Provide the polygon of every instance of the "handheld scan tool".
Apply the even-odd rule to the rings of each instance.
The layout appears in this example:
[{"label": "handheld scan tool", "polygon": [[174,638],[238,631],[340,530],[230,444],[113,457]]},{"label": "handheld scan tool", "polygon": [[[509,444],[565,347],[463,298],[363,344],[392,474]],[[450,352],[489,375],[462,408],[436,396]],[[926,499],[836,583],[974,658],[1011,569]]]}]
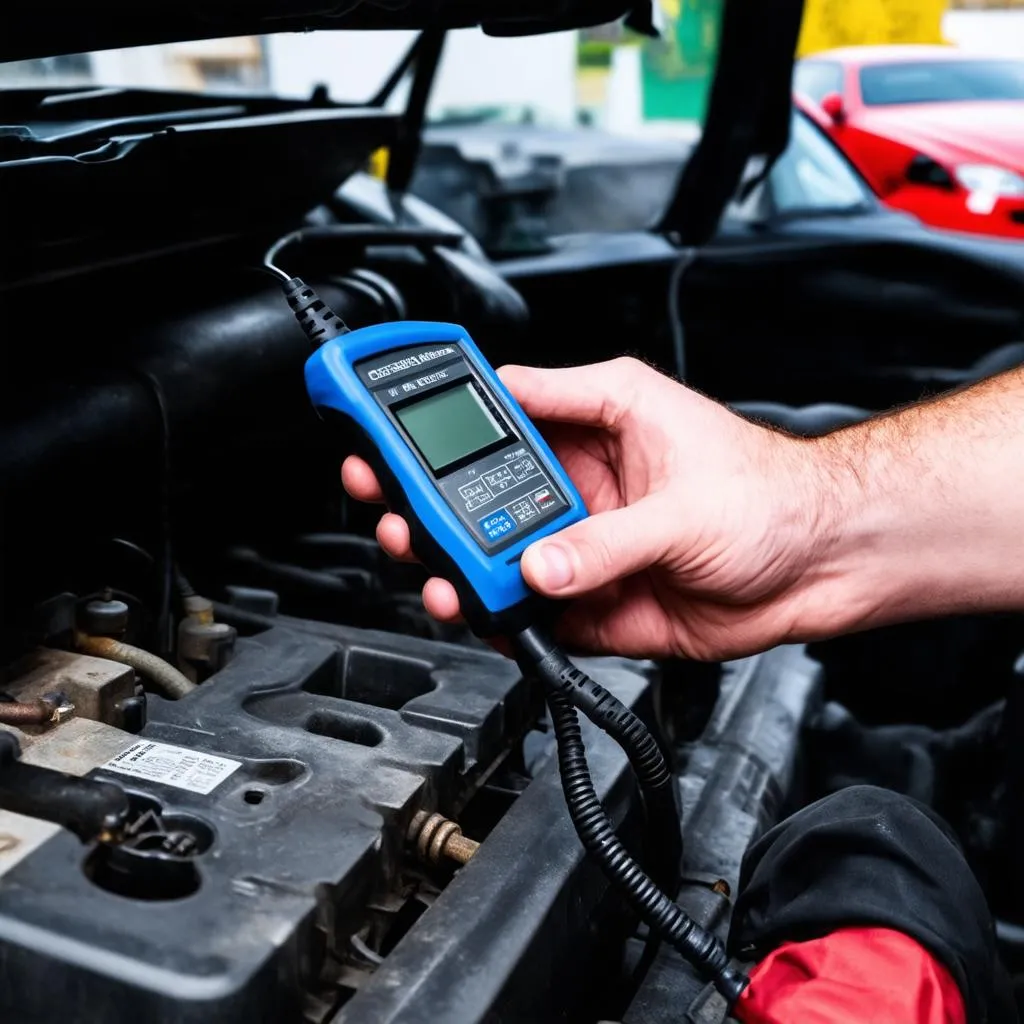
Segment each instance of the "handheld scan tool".
[{"label": "handheld scan tool", "polygon": [[587,516],[583,502],[555,456],[462,327],[446,323],[400,322],[361,328],[324,343],[308,360],[305,372],[307,389],[315,407],[326,421],[339,414],[358,428],[358,452],[375,471],[390,509],[408,520],[414,552],[431,571],[452,581],[469,624],[481,635],[516,632],[532,620],[530,593],[520,573],[519,558],[529,544]]},{"label": "handheld scan tool", "polygon": [[[324,421],[338,420],[342,435],[373,468],[390,509],[407,519],[414,553],[430,570],[454,583],[467,624],[480,636],[506,635],[524,672],[544,682],[558,750],[559,769],[571,819],[585,848],[653,934],[670,943],[712,982],[732,1006],[748,982],[742,971],[733,966],[719,938],[699,925],[665,893],[677,887],[681,864],[681,834],[674,780],[656,739],[635,712],[570,661],[541,623],[543,606],[527,587],[520,571],[520,558],[527,545],[587,517],[583,502],[556,457],[461,326],[430,322],[393,322],[350,331],[312,288],[276,267],[274,256],[303,236],[301,231],[279,241],[268,253],[263,266],[278,277],[297,320],[316,349],[305,365],[306,389]],[[591,780],[577,715],[578,708],[624,748],[639,782],[649,829],[647,874],[618,838]]]}]

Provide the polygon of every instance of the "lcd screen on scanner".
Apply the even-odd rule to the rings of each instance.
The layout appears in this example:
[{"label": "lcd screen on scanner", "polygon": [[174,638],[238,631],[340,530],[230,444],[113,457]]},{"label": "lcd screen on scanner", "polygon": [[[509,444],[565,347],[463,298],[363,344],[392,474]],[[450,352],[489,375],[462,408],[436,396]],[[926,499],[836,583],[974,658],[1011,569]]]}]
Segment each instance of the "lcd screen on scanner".
[{"label": "lcd screen on scanner", "polygon": [[508,435],[486,406],[481,396],[471,383],[463,383],[395,410],[395,414],[431,469],[437,472],[475,452],[484,450]]}]

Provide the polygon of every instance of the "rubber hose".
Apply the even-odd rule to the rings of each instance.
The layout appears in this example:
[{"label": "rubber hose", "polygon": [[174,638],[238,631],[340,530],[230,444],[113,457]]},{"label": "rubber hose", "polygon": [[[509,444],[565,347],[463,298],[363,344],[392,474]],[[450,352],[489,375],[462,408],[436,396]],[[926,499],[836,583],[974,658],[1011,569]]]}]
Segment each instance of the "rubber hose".
[{"label": "rubber hose", "polygon": [[515,637],[516,651],[523,674],[536,673],[552,691],[563,694],[592,721],[616,740],[628,756],[642,791],[649,823],[651,872],[662,887],[673,889],[678,882],[682,855],[681,823],[672,776],[664,756],[654,737],[642,720],[616,697],[572,663],[562,650],[541,630],[531,627]]},{"label": "rubber hose", "polygon": [[125,664],[131,667],[148,680],[166,697],[177,700],[196,690],[196,685],[177,669],[161,658],[143,649],[122,642],[110,637],[91,636],[83,634],[76,634],[76,647],[85,654]]},{"label": "rubber hose", "polygon": [[129,816],[131,809],[127,793],[115,784],[77,776],[21,761],[20,745],[11,733],[0,732],[0,809],[52,822],[69,830],[84,842],[109,842],[119,837]]},{"label": "rubber hose", "polygon": [[702,928],[660,890],[630,855],[618,837],[597,796],[586,761],[585,750],[575,708],[565,694],[553,693],[548,697],[557,743],[560,774],[569,813],[583,846],[598,863],[607,877],[643,921],[713,982],[731,1007],[747,985],[746,976],[731,967],[723,944],[714,935]]}]

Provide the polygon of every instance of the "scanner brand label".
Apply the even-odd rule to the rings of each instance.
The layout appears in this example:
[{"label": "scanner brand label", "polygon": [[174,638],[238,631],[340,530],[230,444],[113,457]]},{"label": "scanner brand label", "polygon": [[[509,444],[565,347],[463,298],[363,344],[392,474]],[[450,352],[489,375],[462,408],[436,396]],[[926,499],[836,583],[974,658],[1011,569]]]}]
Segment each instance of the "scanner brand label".
[{"label": "scanner brand label", "polygon": [[368,379],[373,382],[381,381],[396,374],[401,374],[435,360],[457,354],[453,346],[447,346],[414,353],[393,362],[368,370],[366,374]]},{"label": "scanner brand label", "polygon": [[403,392],[408,393],[442,382],[449,378],[449,371],[442,369],[426,376],[418,378],[413,381],[404,383],[401,385]]}]

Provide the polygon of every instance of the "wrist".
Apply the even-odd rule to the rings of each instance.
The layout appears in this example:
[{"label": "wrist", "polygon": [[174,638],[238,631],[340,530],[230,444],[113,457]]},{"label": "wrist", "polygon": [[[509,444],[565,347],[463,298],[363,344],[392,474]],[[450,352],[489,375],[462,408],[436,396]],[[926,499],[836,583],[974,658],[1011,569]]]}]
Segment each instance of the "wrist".
[{"label": "wrist", "polygon": [[893,525],[900,520],[896,493],[881,483],[888,475],[884,453],[874,449],[864,428],[855,427],[818,438],[798,440],[799,478],[797,493],[804,494],[809,522],[803,555],[803,575],[799,585],[799,613],[795,619],[794,639],[816,639],[862,629],[892,615],[902,600],[893,587],[894,581],[907,579],[892,564],[891,542],[898,532]]},{"label": "wrist", "polygon": [[920,408],[914,407],[896,415],[882,416],[810,441],[819,506],[814,597],[819,610],[811,623],[818,637],[971,608],[979,599],[971,593],[970,537],[960,535],[958,485],[949,478],[954,455],[945,441],[937,452],[919,422]]}]

